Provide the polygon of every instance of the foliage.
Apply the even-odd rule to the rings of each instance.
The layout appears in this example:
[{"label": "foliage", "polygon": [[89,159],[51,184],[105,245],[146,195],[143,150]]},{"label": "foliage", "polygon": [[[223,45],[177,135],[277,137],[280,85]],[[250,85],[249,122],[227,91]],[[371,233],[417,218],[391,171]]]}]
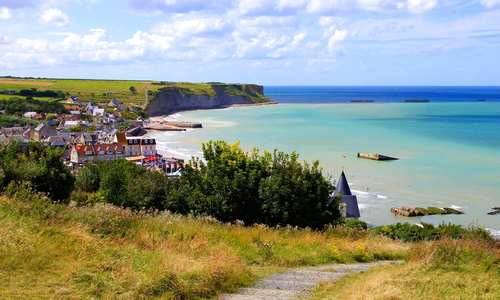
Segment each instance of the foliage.
[{"label": "foliage", "polygon": [[194,160],[186,167],[180,180],[178,189],[174,195],[174,210],[183,213],[192,212],[202,215],[211,215],[223,221],[231,221],[240,220],[247,224],[290,225],[306,227],[320,228],[327,224],[335,223],[340,221],[340,215],[337,202],[329,203],[333,187],[328,179],[324,177],[318,163],[309,164],[299,162],[297,153],[287,154],[277,151],[260,155],[258,149],[246,154],[237,144],[231,145],[221,141],[207,143],[203,145],[204,158],[206,163]]},{"label": "foliage", "polygon": [[169,202],[171,188],[173,185],[169,178],[158,172],[149,171],[132,163],[122,160],[113,160],[86,164],[83,168],[78,171],[75,185],[78,191],[89,193],[93,193],[98,192],[104,201],[118,206],[132,208],[137,210],[146,209],[165,210]]},{"label": "foliage", "polygon": [[467,238],[475,238],[488,240],[492,239],[488,232],[482,228],[470,226],[468,229],[461,226],[452,224],[442,224],[436,227],[431,224],[423,223],[420,225],[405,223],[398,223],[396,224],[380,226],[373,229],[373,232],[387,236],[393,239],[396,239],[408,242],[428,240],[436,240],[444,238],[458,239]]},{"label": "foliage", "polygon": [[41,97],[60,98],[64,98],[65,96],[64,92],[58,91],[46,90],[40,91],[35,88],[31,88],[33,89],[23,89],[17,92],[16,95],[18,95],[26,97]]},{"label": "foliage", "polygon": [[233,221],[240,220],[246,224],[289,225],[304,227],[321,228],[327,224],[339,223],[340,219],[337,202],[329,204],[331,192],[333,188],[329,180],[323,176],[317,162],[310,166],[306,163],[299,163],[297,154],[293,153],[289,155],[276,151],[272,154],[267,152],[262,155],[255,149],[250,155],[242,151],[238,145],[229,145],[223,142],[211,142],[203,146],[206,164],[194,159],[185,169],[180,179],[168,178],[159,173],[150,171],[124,160],[107,161],[88,164],[79,171],[76,178],[76,186],[79,191],[90,193],[99,192],[105,201],[118,206],[139,209],[169,210],[173,212],[185,214],[209,215],[223,221]]},{"label": "foliage", "polygon": [[57,114],[65,113],[66,111],[63,105],[58,102],[53,100],[49,101],[38,100],[30,98],[23,99],[17,98],[13,98],[5,101],[0,101],[0,110],[5,110],[7,114],[20,114],[31,111],[39,112],[52,113],[59,113]]},{"label": "foliage", "polygon": [[39,123],[37,121],[22,117],[14,115],[0,115],[0,127],[9,127],[18,126],[35,125]]},{"label": "foliage", "polygon": [[356,219],[348,219],[344,221],[344,226],[348,228],[359,229],[366,230],[368,227],[367,223],[363,221]]},{"label": "foliage", "polygon": [[133,86],[130,86],[129,89],[132,94],[136,94],[137,93],[137,89]]},{"label": "foliage", "polygon": [[34,191],[44,193],[56,201],[62,201],[67,199],[73,188],[74,179],[70,172],[64,165],[61,159],[63,153],[62,149],[48,147],[38,143],[29,143],[27,146],[17,142],[13,142],[0,148],[0,166],[4,174],[4,178],[0,189],[4,189],[12,182],[16,183],[29,182]]}]

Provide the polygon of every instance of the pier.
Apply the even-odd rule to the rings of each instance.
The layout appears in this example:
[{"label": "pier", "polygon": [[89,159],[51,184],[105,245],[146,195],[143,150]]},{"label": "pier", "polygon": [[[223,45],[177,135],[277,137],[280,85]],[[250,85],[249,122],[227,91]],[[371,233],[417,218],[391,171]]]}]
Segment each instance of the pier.
[{"label": "pier", "polygon": [[144,124],[144,128],[148,130],[167,131],[185,131],[188,129],[203,128],[203,127],[201,123],[188,122],[166,121],[162,121],[158,122],[150,122],[146,124]]}]

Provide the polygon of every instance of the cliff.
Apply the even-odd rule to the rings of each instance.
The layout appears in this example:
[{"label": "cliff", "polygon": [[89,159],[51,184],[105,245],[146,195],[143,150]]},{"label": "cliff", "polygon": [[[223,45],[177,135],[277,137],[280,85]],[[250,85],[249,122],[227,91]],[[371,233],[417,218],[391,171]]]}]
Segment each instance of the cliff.
[{"label": "cliff", "polygon": [[177,84],[168,84],[164,87],[159,88],[153,99],[148,104],[145,111],[151,116],[165,115],[188,110],[221,108],[237,104],[254,104],[271,102],[264,95],[264,90],[262,86],[249,84],[248,85],[238,84],[205,83],[203,84],[185,84],[179,83]]}]

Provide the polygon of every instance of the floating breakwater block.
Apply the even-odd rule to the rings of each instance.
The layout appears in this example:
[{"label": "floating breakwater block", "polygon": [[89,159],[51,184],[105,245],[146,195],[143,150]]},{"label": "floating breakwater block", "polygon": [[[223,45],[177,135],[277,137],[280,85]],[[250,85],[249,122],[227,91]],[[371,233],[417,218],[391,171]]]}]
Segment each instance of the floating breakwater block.
[{"label": "floating breakwater block", "polygon": [[494,211],[489,212],[488,215],[500,215],[500,207],[493,207],[492,210]]},{"label": "floating breakwater block", "polygon": [[380,154],[362,153],[357,153],[357,157],[360,158],[378,161],[390,161],[399,160],[399,158],[389,156]]},{"label": "floating breakwater block", "polygon": [[414,217],[432,215],[439,215],[458,214],[456,215],[464,214],[463,212],[456,209],[445,207],[447,208],[430,207],[426,208],[416,207],[403,207],[399,208],[391,208],[391,211],[394,215],[408,217]]}]

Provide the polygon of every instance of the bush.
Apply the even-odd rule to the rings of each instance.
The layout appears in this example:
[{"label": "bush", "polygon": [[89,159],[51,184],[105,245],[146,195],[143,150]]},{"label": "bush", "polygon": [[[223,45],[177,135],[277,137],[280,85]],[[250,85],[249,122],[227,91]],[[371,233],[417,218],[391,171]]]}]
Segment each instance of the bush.
[{"label": "bush", "polygon": [[368,227],[367,223],[360,220],[354,219],[347,219],[344,224],[345,227],[349,228],[366,230]]},{"label": "bush", "polygon": [[178,188],[173,195],[174,211],[184,213],[191,212],[201,215],[210,215],[224,222],[240,220],[246,224],[289,225],[304,227],[321,228],[327,224],[338,223],[341,218],[337,202],[329,203],[333,187],[330,181],[323,176],[318,161],[311,165],[299,162],[297,153],[287,154],[277,151],[260,153],[255,149],[249,153],[245,153],[238,144],[230,145],[221,141],[207,143],[203,145],[203,152],[206,163],[196,160],[191,161],[185,169],[178,183]]},{"label": "bush", "polygon": [[408,242],[437,240],[445,238],[454,239],[474,239],[491,240],[492,238],[486,230],[478,227],[473,227],[465,228],[461,226],[452,224],[442,224],[436,227],[430,224],[423,223],[420,225],[405,223],[396,223],[398,224],[387,225],[374,228],[373,231],[379,234],[387,236],[393,239],[396,239]]},{"label": "bush", "polygon": [[62,104],[54,100],[48,101],[37,100],[31,98],[21,99],[17,98],[13,98],[5,101],[0,101],[0,110],[5,110],[7,114],[21,114],[25,112],[31,111],[49,113],[55,113],[59,114],[67,112]]},{"label": "bush", "polygon": [[[130,208],[138,210],[145,209],[165,210],[169,202],[169,194],[172,181],[161,173],[149,171],[139,166],[124,160],[116,160],[114,161],[105,161],[88,164],[78,171],[75,185],[78,191],[92,194],[97,192],[99,196],[106,202],[122,207]],[[81,199],[75,202],[85,203],[87,200]]]},{"label": "bush", "polygon": [[64,150],[48,147],[38,143],[29,143],[27,146],[16,142],[12,142],[6,146],[0,147],[0,167],[4,173],[4,177],[1,183],[0,189],[4,188],[12,182],[16,183],[29,182],[34,191],[44,193],[49,197],[56,201],[66,201],[73,189],[74,179],[70,172],[64,165],[61,159]]}]

